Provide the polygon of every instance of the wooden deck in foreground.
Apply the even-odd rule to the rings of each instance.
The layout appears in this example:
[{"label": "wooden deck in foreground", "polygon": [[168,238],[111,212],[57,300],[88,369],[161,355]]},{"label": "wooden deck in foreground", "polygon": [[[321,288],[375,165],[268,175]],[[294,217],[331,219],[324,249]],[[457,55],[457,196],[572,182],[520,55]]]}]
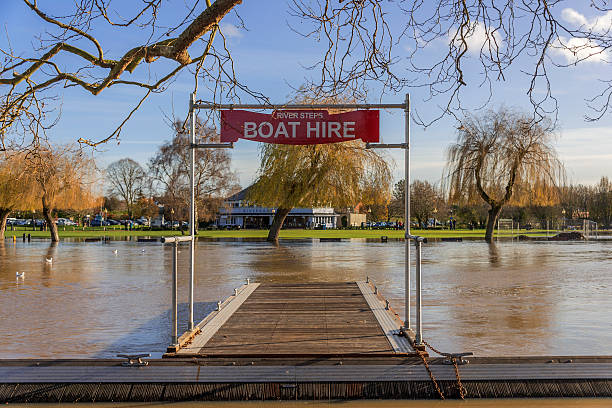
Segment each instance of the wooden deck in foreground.
[{"label": "wooden deck in foreground", "polygon": [[185,335],[179,351],[170,348],[164,357],[240,356],[351,355],[394,355],[412,353],[409,340],[398,334],[402,321],[391,309],[387,310],[385,300],[374,292],[374,288],[366,282],[343,283],[271,284],[251,284],[243,286],[239,292],[224,302],[220,311],[215,311],[197,326],[201,331],[191,338]]},{"label": "wooden deck in foreground", "polygon": [[405,399],[436,399],[461,397],[460,389],[467,398],[567,397],[612,397],[612,357],[543,356],[539,357],[469,357],[469,364],[459,366],[462,388],[459,388],[455,367],[436,357],[428,359],[429,371],[410,347],[409,339],[396,333],[402,322],[369,283],[351,283],[279,284],[246,284],[198,325],[198,329],[181,337],[181,347],[167,352],[163,359],[149,360],[145,366],[124,366],[127,360],[0,360],[0,403],[63,402],[112,402],[264,400],[311,400],[400,398]]}]

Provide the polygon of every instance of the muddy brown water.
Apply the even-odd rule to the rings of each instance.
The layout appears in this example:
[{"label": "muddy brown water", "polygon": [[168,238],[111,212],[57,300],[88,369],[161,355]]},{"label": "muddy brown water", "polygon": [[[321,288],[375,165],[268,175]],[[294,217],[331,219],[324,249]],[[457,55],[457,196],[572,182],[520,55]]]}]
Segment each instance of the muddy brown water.
[{"label": "muddy brown water", "polygon": [[[612,355],[612,242],[500,242],[492,246],[480,241],[428,243],[423,248],[423,304],[424,338],[442,350],[457,352],[470,351],[479,356],[538,355]],[[7,240],[0,248],[0,336],[2,343],[0,358],[78,358],[111,357],[123,352],[149,352],[158,358],[169,342],[169,320],[172,248],[158,243],[125,241],[95,242],[63,241],[57,245],[41,240],[13,243]],[[261,242],[228,241],[197,242],[196,320],[201,319],[248,278],[261,282],[303,282],[364,280],[369,275],[399,313],[403,314],[404,242],[392,241],[385,243],[356,240],[333,242],[306,240],[284,241],[277,247]],[[182,303],[180,319],[185,327],[188,274],[188,246],[183,246],[179,255],[179,296]],[[16,272],[25,272],[24,278],[16,279]],[[52,264],[44,260],[53,257]]]}]

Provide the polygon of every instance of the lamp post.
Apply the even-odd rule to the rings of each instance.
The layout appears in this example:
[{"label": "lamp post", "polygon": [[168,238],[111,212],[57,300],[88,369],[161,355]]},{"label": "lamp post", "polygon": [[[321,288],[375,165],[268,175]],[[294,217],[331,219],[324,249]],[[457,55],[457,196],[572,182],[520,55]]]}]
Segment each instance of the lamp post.
[{"label": "lamp post", "polygon": [[437,225],[437,213],[438,211],[436,207],[435,206],[432,212],[433,214],[433,228],[435,229]]},{"label": "lamp post", "polygon": [[172,208],[170,212],[171,214],[171,230],[175,229],[174,228],[173,218],[174,214],[174,209]]},{"label": "lamp post", "polygon": [[34,208],[32,211],[32,230],[35,231],[35,212],[36,212]]},{"label": "lamp post", "polygon": [[566,222],[565,216],[566,212],[566,210],[564,209],[562,209],[562,216],[563,222],[563,226],[562,230],[565,230]]}]

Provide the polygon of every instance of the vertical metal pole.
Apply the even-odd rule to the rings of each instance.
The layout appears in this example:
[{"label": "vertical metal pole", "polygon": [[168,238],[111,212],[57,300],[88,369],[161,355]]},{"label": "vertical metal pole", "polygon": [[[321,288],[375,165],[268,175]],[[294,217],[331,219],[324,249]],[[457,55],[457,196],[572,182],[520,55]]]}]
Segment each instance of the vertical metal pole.
[{"label": "vertical metal pole", "polygon": [[411,328],[410,321],[410,302],[411,298],[410,293],[410,242],[409,238],[410,234],[410,94],[406,94],[405,105],[405,189],[405,210],[404,214],[405,240],[405,315],[404,326],[407,330]]},{"label": "vertical metal pole", "polygon": [[416,268],[415,274],[416,282],[416,338],[415,340],[417,345],[422,344],[422,314],[421,287],[421,242],[418,238],[415,242],[415,244],[416,260],[415,258]]},{"label": "vertical metal pole", "polygon": [[173,263],[172,286],[172,334],[171,332],[172,340],[172,344],[175,345],[178,343],[178,325],[177,321],[178,317],[177,294],[178,263],[178,241],[174,241],[173,256]]},{"label": "vertical metal pole", "polygon": [[[194,280],[195,258],[195,225],[196,221],[195,216],[195,149],[192,145],[190,148],[190,157],[191,161],[190,176],[191,193],[190,200],[190,233],[191,237],[190,246],[190,270],[189,293],[189,319],[188,330],[191,331],[194,327],[194,315],[193,311],[194,299]],[[189,106],[190,118],[190,127],[191,145],[195,144],[195,120],[196,116],[194,107],[196,98],[196,94],[192,92]]]}]

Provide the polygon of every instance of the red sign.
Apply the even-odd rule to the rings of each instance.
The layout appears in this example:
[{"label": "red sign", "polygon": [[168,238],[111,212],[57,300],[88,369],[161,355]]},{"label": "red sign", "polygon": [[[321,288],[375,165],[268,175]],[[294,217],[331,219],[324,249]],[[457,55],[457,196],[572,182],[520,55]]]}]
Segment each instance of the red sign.
[{"label": "red sign", "polygon": [[320,110],[281,110],[275,111],[271,114],[265,114],[241,110],[222,110],[221,115],[221,142],[234,142],[240,139],[251,140],[268,143],[300,145],[333,143],[359,139],[365,142],[379,142],[379,110],[360,110],[343,113],[333,114]]}]

